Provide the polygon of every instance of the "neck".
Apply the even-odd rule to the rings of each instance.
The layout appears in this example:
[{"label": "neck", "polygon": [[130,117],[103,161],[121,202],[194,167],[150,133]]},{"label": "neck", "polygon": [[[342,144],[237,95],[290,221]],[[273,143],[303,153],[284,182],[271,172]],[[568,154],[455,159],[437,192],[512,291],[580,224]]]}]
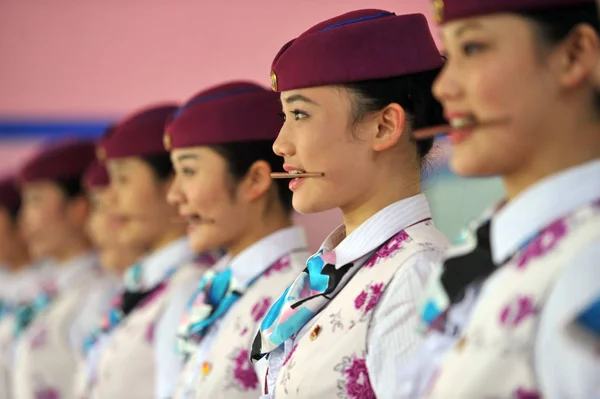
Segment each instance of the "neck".
[{"label": "neck", "polygon": [[24,246],[15,243],[13,248],[15,249],[9,253],[3,261],[12,272],[17,272],[22,270],[26,268],[29,264],[30,260],[27,252]]},{"label": "neck", "polygon": [[[567,126],[560,128],[557,135],[552,136],[558,138],[530,157],[528,162],[513,173],[506,174],[502,176],[508,199],[512,199],[541,180],[562,171],[600,158],[600,123],[589,123],[575,128]],[[577,135],[570,135],[576,131]]]},{"label": "neck", "polygon": [[65,264],[70,261],[90,251],[91,249],[91,245],[87,239],[83,236],[72,240],[69,244],[65,246],[59,251],[55,254],[53,258],[57,261],[58,264]]},{"label": "neck", "polygon": [[185,236],[185,225],[179,226],[171,226],[171,228],[164,231],[164,232],[152,246],[151,244],[150,251],[151,253],[161,249],[175,241]]},{"label": "neck", "polygon": [[398,178],[392,179],[384,178],[380,179],[380,183],[373,186],[373,189],[360,195],[352,204],[342,207],[343,220],[346,230],[346,235],[349,235],[367,220],[381,210],[394,203],[421,193],[420,176],[420,172],[416,171],[412,176],[408,173],[399,180]]},{"label": "neck", "polygon": [[235,257],[245,249],[262,239],[284,228],[292,226],[293,223],[289,215],[282,209],[278,209],[277,211],[265,211],[255,213],[258,215],[265,215],[265,217],[258,221],[249,223],[250,229],[232,244],[227,246],[227,252],[231,257]]}]

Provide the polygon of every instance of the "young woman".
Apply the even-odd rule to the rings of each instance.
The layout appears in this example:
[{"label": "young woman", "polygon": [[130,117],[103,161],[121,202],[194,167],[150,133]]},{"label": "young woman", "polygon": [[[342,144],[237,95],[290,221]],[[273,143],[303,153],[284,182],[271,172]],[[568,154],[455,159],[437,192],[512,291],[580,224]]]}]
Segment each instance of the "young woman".
[{"label": "young woman", "polygon": [[188,223],[188,235],[195,251],[210,251],[222,248],[226,250],[226,256],[216,264],[214,269],[204,275],[180,328],[182,354],[190,358],[181,377],[175,398],[258,398],[265,371],[253,368],[248,351],[259,322],[270,304],[303,267],[308,256],[306,239],[303,229],[292,225],[291,193],[284,182],[274,182],[269,174],[281,163],[270,148],[282,124],[277,94],[251,83],[243,82],[228,82],[200,92],[178,111],[167,128],[165,143],[171,148],[177,176],[169,197],[179,208],[179,213]]},{"label": "young woman", "polygon": [[[424,15],[416,14],[399,16],[383,10],[358,10],[320,23],[285,45],[274,59],[271,76],[273,89],[279,91],[285,121],[273,148],[283,158],[295,209],[302,213],[318,212],[333,208],[342,209],[344,224],[331,233],[318,252],[308,260],[306,268],[286,290],[266,315],[252,349],[252,358],[256,360],[268,355],[268,371],[265,398],[393,398],[394,365],[412,353],[419,340],[414,330],[417,321],[416,304],[430,271],[430,264],[440,256],[447,244],[445,237],[433,225],[427,200],[421,192],[420,169],[433,144],[432,140],[416,143],[410,139],[412,130],[443,121],[440,105],[431,96],[431,86],[442,64],[442,58],[435,46]],[[319,67],[313,67],[313,60],[319,60]]]},{"label": "young woman", "polygon": [[139,258],[142,253],[142,249],[135,246],[121,245],[115,233],[114,218],[109,205],[110,190],[108,173],[104,165],[98,162],[94,162],[86,172],[84,178],[84,182],[91,205],[91,212],[87,222],[87,229],[90,237],[94,245],[98,250],[101,264],[107,273],[118,278],[122,278],[123,272]]},{"label": "young woman", "polygon": [[[508,197],[467,236],[460,253],[446,260],[442,273],[424,309],[423,318],[434,331],[426,345],[431,351],[421,357],[429,361],[418,373],[407,375],[405,397],[462,398],[502,397],[525,398],[592,398],[600,392],[598,345],[600,334],[600,281],[597,277],[600,243],[600,102],[592,78],[600,57],[597,12],[594,0],[489,1],[460,0],[436,3],[449,60],[435,84],[433,93],[441,100],[451,126],[449,136],[454,148],[450,164],[455,172],[465,176],[501,175]],[[439,366],[429,362],[440,357]]]},{"label": "young woman", "polygon": [[115,233],[121,245],[144,249],[144,256],[124,272],[124,291],[114,304],[102,327],[103,335],[95,336],[101,346],[93,382],[88,386],[87,397],[104,399],[171,398],[181,364],[180,358],[175,351],[177,326],[207,260],[203,258],[196,263],[185,234],[185,224],[174,220],[177,216],[176,209],[166,202],[167,189],[173,181],[173,169],[168,153],[164,148],[162,139],[166,120],[178,107],[169,104],[150,107],[133,114],[116,125],[109,136],[99,142],[98,156],[105,161],[110,178],[110,188],[107,202],[114,216]]},{"label": "young woman", "polygon": [[[91,212],[87,222],[87,229],[92,242],[98,251],[101,266],[112,279],[122,279],[124,271],[142,255],[142,249],[132,246],[121,245],[115,232],[114,219],[108,203],[110,193],[108,174],[104,165],[96,161],[89,167],[84,176],[84,183],[91,205]],[[87,392],[95,376],[98,355],[101,351],[102,345],[97,339],[100,331],[94,331],[86,340],[84,344],[84,356],[80,357],[75,385],[75,392],[74,399],[87,398]],[[117,284],[105,293],[107,304],[121,292],[122,288]]]},{"label": "young woman", "polygon": [[31,302],[41,287],[40,275],[31,264],[27,249],[18,225],[18,217],[21,201],[16,180],[12,176],[0,179],[0,398],[10,398],[11,372],[15,338],[13,333],[14,319],[14,313],[19,304]]},{"label": "young woman", "polygon": [[[21,172],[23,229],[30,253],[37,259],[51,258],[55,265],[49,292],[37,298],[31,306],[20,310],[17,316],[17,334],[21,336],[16,353],[14,367],[14,397],[21,399],[48,397],[69,397],[72,388],[77,356],[81,354],[84,339],[93,329],[97,319],[105,309],[102,294],[110,283],[102,273],[85,231],[85,224],[88,214],[89,204],[82,190],[81,178],[86,168],[94,160],[95,146],[90,142],[68,141],[48,146],[25,164]],[[38,314],[29,327],[23,331],[30,319]]]}]

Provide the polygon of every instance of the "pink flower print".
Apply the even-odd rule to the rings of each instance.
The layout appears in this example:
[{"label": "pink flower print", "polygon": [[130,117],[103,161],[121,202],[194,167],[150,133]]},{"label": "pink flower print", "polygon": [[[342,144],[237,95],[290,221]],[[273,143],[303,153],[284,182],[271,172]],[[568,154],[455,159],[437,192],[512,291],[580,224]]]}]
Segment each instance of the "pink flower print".
[{"label": "pink flower print", "polygon": [[354,303],[357,310],[362,308],[364,305],[368,297],[368,293],[367,292],[363,290],[355,299]]},{"label": "pink flower print", "polygon": [[384,287],[384,283],[380,283],[372,285],[371,285],[370,289],[371,291],[371,295],[368,303],[366,307],[365,308],[365,313],[367,313],[376,306],[383,292]]},{"label": "pink flower print", "polygon": [[536,391],[532,391],[521,388],[520,388],[516,390],[513,396],[514,399],[541,399],[541,395]]},{"label": "pink flower print", "polygon": [[272,273],[282,271],[290,267],[291,263],[291,260],[289,256],[285,256],[272,265],[264,274],[265,277],[269,277]]},{"label": "pink flower print", "polygon": [[297,345],[295,345],[292,349],[288,356],[285,359],[282,365],[284,366],[288,364],[291,359],[297,348]]},{"label": "pink flower print", "polygon": [[60,399],[60,395],[58,391],[54,389],[50,388],[44,388],[40,390],[36,390],[35,395],[35,399]]},{"label": "pink flower print", "polygon": [[258,301],[253,307],[251,311],[251,314],[255,322],[258,322],[262,320],[266,313],[269,309],[271,304],[271,298],[267,297],[265,297]]},{"label": "pink flower print", "polygon": [[250,363],[248,350],[242,349],[239,353],[234,359],[234,368],[233,372],[235,381],[239,384],[244,391],[255,390],[258,386],[258,378],[251,363]]},{"label": "pink flower print", "polygon": [[553,223],[540,232],[538,236],[529,244],[519,258],[517,265],[518,270],[527,266],[530,261],[537,257],[543,256],[553,249],[567,233],[567,225],[565,220],[562,219]]},{"label": "pink flower print", "polygon": [[524,296],[521,296],[505,306],[500,315],[500,321],[501,325],[515,327],[528,317],[536,313],[535,305],[532,299]]},{"label": "pink flower print", "polygon": [[145,339],[147,343],[152,344],[154,341],[155,325],[154,323],[150,323],[146,328],[145,335]]},{"label": "pink flower print", "polygon": [[368,374],[365,359],[354,358],[351,364],[344,372],[346,380],[345,388],[347,396],[351,399],[375,399],[376,397],[372,388]]},{"label": "pink flower print", "polygon": [[47,334],[46,328],[44,327],[40,327],[33,335],[33,336],[30,341],[30,348],[33,350],[38,349],[42,347],[46,344]]},{"label": "pink flower print", "polygon": [[368,268],[372,268],[379,260],[388,258],[392,254],[396,252],[409,237],[407,233],[403,230],[393,237],[382,247],[365,263],[364,267]]}]

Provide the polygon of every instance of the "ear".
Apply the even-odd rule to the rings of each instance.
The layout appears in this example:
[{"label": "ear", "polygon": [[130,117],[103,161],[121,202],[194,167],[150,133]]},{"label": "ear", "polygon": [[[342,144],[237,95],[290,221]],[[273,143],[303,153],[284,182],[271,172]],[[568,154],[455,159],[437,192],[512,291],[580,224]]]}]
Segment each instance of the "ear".
[{"label": "ear", "polygon": [[561,82],[564,87],[569,88],[577,87],[586,81],[592,78],[598,65],[600,54],[600,44],[598,36],[593,28],[586,24],[580,24],[574,28],[565,42],[562,47],[560,63],[561,71]]},{"label": "ear", "polygon": [[265,161],[261,160],[253,163],[246,174],[243,180],[238,184],[238,195],[250,202],[255,200],[263,195],[268,191],[272,184],[272,180],[270,176],[272,171],[270,165]]},{"label": "ear", "polygon": [[396,145],[400,139],[405,125],[405,113],[403,108],[399,104],[393,103],[387,106],[381,111],[378,113],[377,128],[377,132],[374,138],[372,146],[374,151],[383,151]]}]

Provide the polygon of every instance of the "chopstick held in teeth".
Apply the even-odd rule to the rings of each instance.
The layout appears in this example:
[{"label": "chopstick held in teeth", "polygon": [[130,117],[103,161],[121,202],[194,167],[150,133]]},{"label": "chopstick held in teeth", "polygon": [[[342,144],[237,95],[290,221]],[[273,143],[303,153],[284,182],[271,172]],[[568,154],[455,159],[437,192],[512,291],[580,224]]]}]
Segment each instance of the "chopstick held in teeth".
[{"label": "chopstick held in teeth", "polygon": [[276,173],[271,173],[271,178],[276,179],[291,179],[307,177],[323,177],[325,173],[310,173],[312,172],[305,173],[301,173],[293,174],[285,172],[274,172]]}]

